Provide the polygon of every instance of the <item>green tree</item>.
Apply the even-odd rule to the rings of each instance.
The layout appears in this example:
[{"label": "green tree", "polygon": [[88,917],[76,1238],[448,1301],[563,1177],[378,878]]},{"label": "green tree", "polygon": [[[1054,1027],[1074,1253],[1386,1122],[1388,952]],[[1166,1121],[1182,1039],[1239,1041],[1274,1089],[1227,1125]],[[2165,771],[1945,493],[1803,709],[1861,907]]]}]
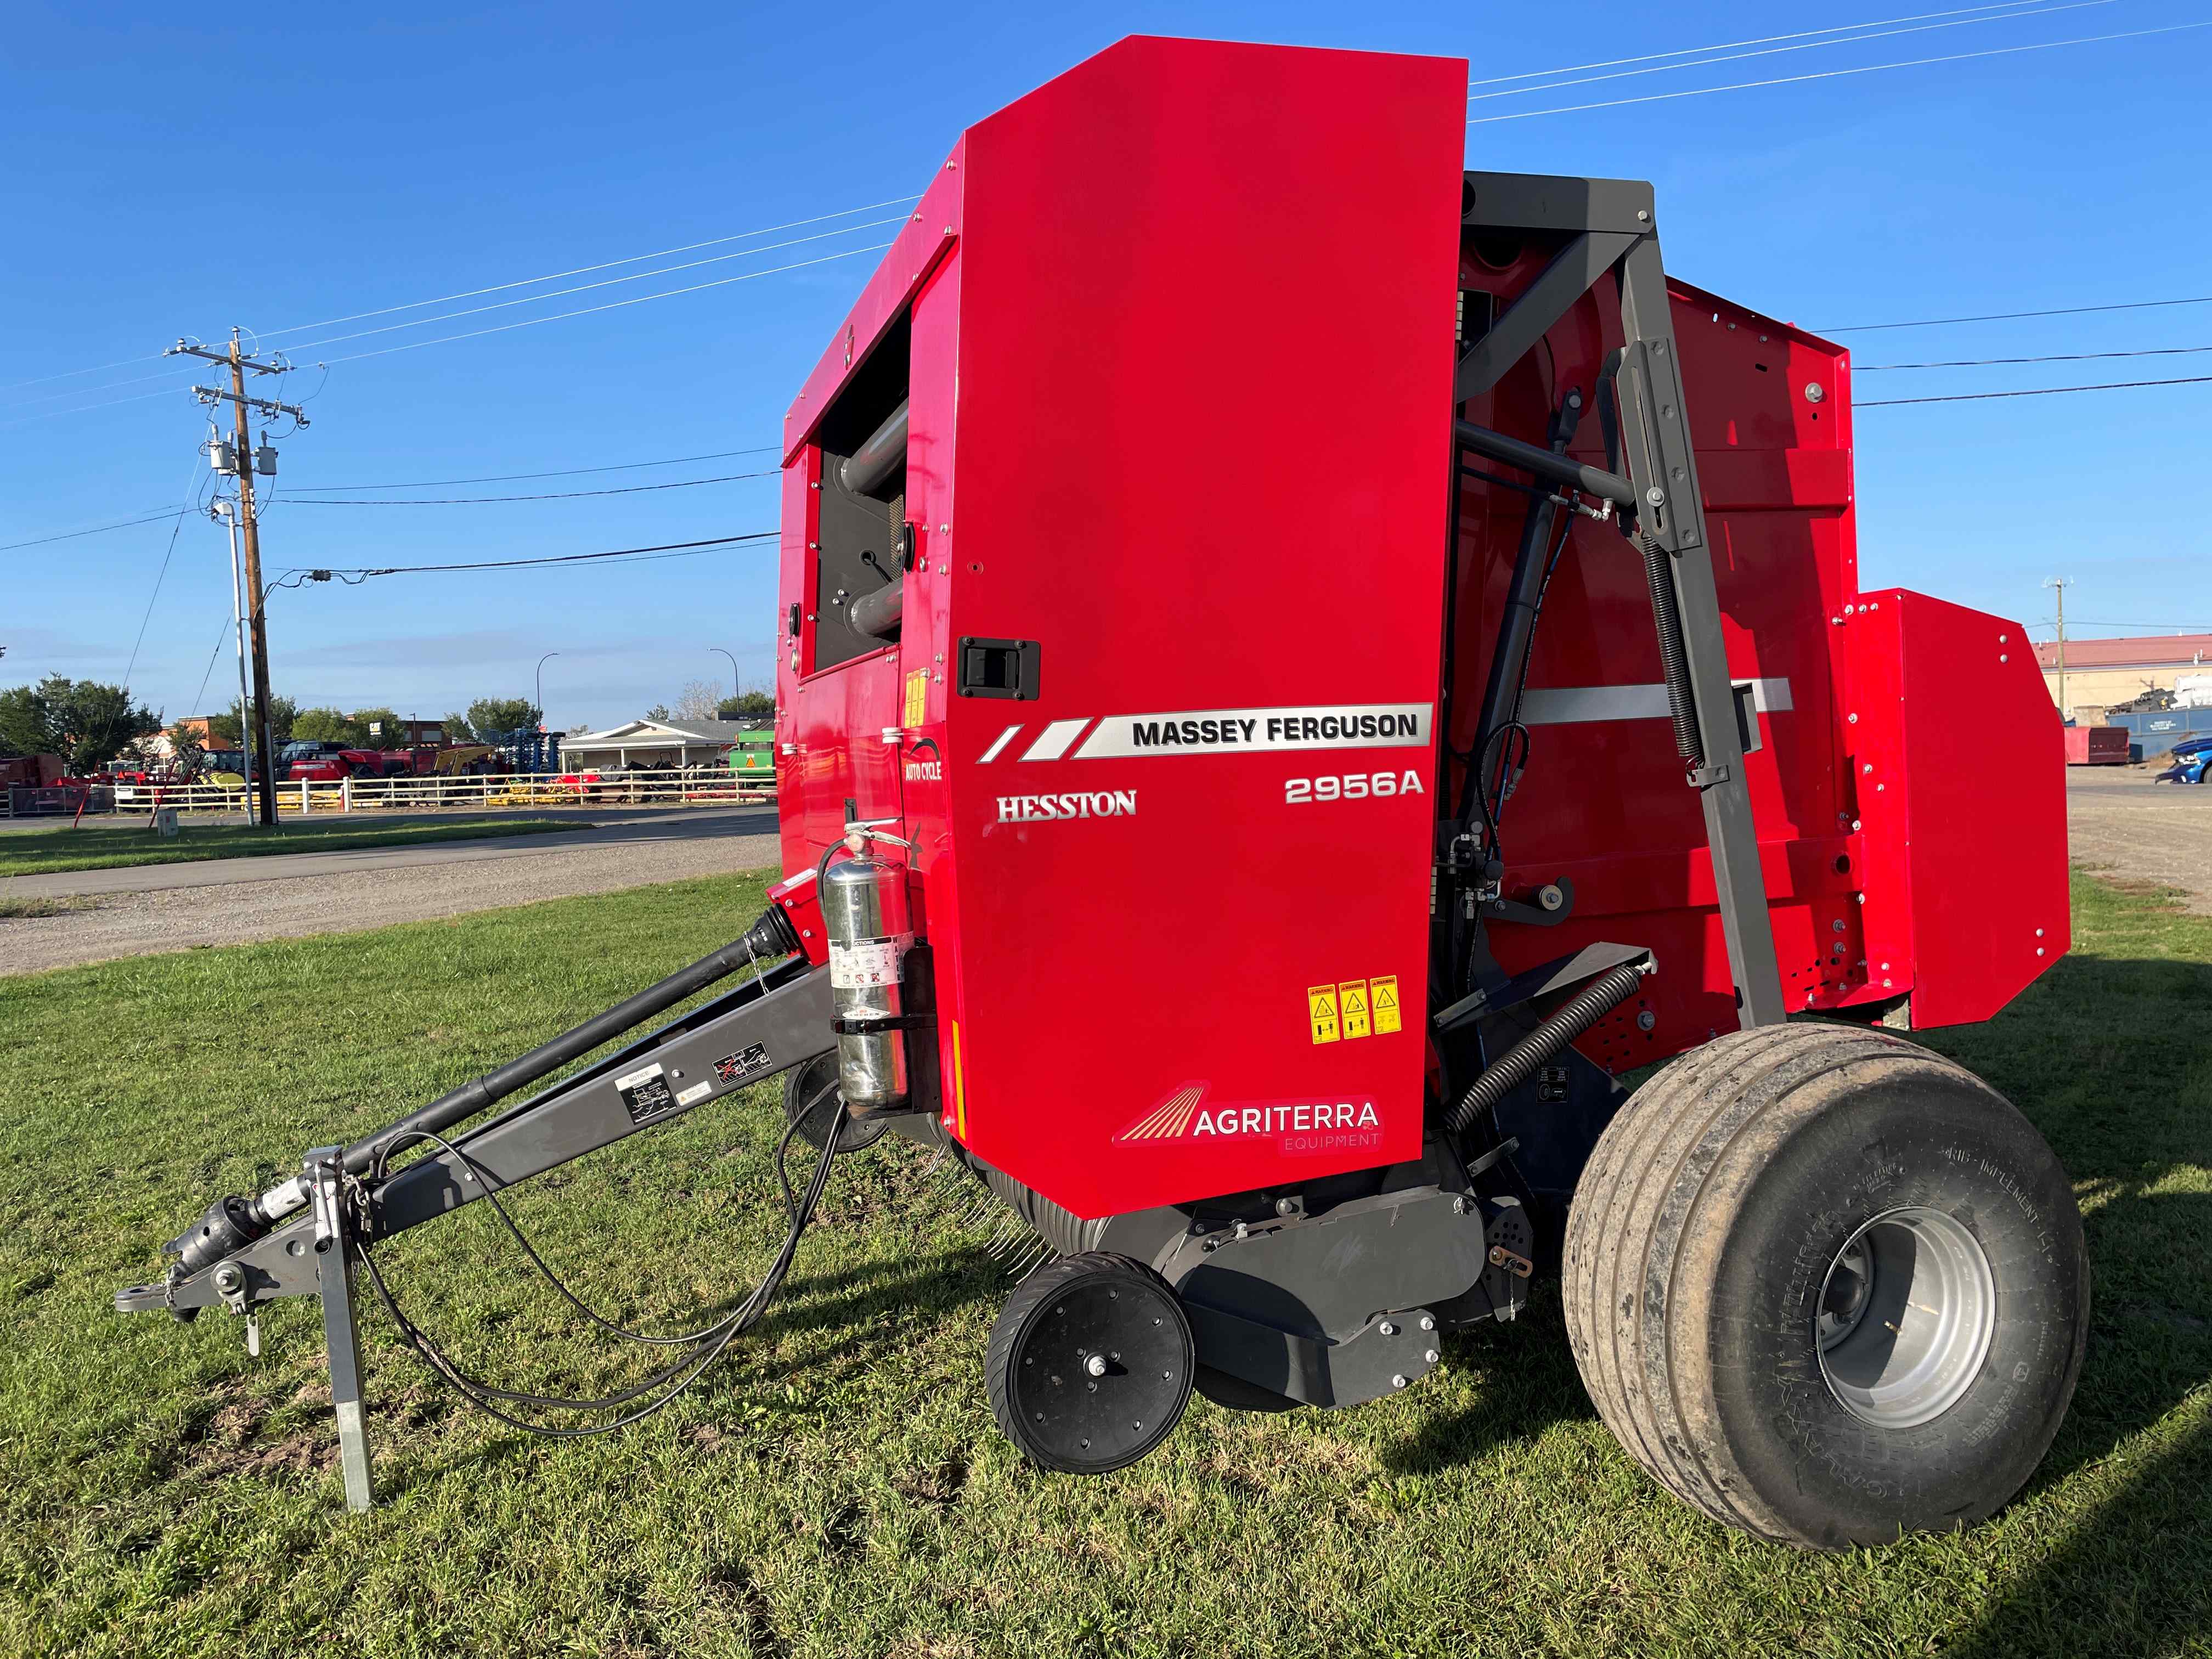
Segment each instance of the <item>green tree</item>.
[{"label": "green tree", "polygon": [[671,709],[665,704],[656,704],[647,711],[644,718],[649,720],[665,722],[671,720],[673,717]]},{"label": "green tree", "polygon": [[526,700],[514,698],[481,698],[472,702],[468,710],[468,720],[478,740],[489,740],[493,734],[502,735],[518,730],[534,730],[542,717],[542,711]]},{"label": "green tree", "polygon": [[[208,716],[210,734],[228,747],[236,748],[240,745],[241,727],[240,702],[234,698],[228,713]],[[273,694],[269,702],[275,742],[280,744],[291,739],[293,722],[300,712],[294,699]],[[257,726],[256,740],[258,744],[258,732]]]},{"label": "green tree", "polygon": [[[401,720],[393,710],[386,708],[370,708],[354,710],[349,719],[362,734],[362,746],[380,749],[392,749],[404,746],[404,734]],[[369,729],[373,725],[381,729],[373,732]]]},{"label": "green tree", "polygon": [[718,719],[731,720],[772,717],[775,712],[775,699],[772,691],[750,688],[735,696],[722,699],[716,710]]},{"label": "green tree", "polygon": [[473,741],[475,733],[466,715],[455,712],[447,714],[441,723],[443,732],[447,742],[454,744],[465,744]]},{"label": "green tree", "polygon": [[136,741],[161,729],[161,716],[134,702],[127,688],[53,674],[33,686],[20,687],[0,695],[0,747],[18,752],[57,754],[73,773],[88,773],[116,758]]},{"label": "green tree", "polygon": [[21,757],[57,751],[46,703],[36,688],[27,684],[0,691],[0,753]]},{"label": "green tree", "polygon": [[299,711],[291,722],[290,735],[295,740],[335,743],[348,747],[363,747],[366,736],[364,729],[335,708],[318,708]]}]

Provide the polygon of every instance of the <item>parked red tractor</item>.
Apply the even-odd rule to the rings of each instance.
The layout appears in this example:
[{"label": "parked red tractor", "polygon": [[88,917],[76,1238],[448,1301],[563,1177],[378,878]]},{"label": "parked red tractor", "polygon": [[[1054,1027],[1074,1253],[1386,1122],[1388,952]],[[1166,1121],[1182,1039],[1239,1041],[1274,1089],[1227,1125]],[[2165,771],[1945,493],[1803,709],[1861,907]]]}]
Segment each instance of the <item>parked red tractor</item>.
[{"label": "parked red tractor", "polygon": [[[2060,729],[2019,627],[1935,599],[1857,584],[1850,363],[1843,349],[1668,276],[1648,185],[1466,170],[1462,62],[1132,38],[969,129],[952,150],[793,403],[786,425],[777,732],[785,882],[734,945],[257,1197],[221,1200],[179,1240],[167,1281],[123,1291],[121,1306],[178,1311],[321,1295],[351,1501],[370,1496],[349,1275],[391,1236],[780,1072],[791,1127],[835,1154],[892,1132],[945,1152],[1036,1232],[1042,1263],[1009,1297],[982,1362],[999,1425],[1042,1468],[1098,1474],[1135,1462],[1173,1431],[1193,1389],[1237,1409],[1340,1408],[1418,1386],[1459,1326],[1516,1317],[1551,1277],[1590,1396],[1633,1457],[1691,1504],[1761,1537],[1835,1548],[1986,1516],[2028,1478],[2067,1408],[2087,1334],[2088,1275],[2071,1187],[2037,1132],[1987,1085],[1902,1034],[1992,1015],[2067,948]],[[822,1157],[761,1291],[659,1374],[672,1391],[722,1350],[772,1296],[833,1161]],[[739,985],[475,1124],[495,1104],[728,975]],[[544,1405],[477,1386],[405,1322],[404,1335],[479,1405],[535,1422]],[[2023,766],[1982,766],[1992,722]],[[1943,707],[1964,696],[1984,711],[1969,738]],[[621,1421],[651,1405],[642,1393],[593,1404]]]}]

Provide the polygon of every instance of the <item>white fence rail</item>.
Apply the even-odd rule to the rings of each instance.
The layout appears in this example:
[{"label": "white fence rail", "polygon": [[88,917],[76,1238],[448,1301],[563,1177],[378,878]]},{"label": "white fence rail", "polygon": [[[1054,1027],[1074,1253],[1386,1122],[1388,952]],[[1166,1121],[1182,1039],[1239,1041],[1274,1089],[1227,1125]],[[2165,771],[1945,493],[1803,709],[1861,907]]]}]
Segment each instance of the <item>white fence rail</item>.
[{"label": "white fence rail", "polygon": [[[775,798],[773,778],[702,771],[691,773],[619,773],[580,779],[574,775],[412,776],[333,781],[280,781],[276,789],[279,813],[287,816],[469,809],[514,810],[541,806],[714,806],[770,803]],[[9,816],[74,817],[81,804],[84,817],[144,815],[162,805],[185,812],[246,812],[246,790],[217,784],[143,785],[123,783],[89,789],[10,787],[6,804]]]}]

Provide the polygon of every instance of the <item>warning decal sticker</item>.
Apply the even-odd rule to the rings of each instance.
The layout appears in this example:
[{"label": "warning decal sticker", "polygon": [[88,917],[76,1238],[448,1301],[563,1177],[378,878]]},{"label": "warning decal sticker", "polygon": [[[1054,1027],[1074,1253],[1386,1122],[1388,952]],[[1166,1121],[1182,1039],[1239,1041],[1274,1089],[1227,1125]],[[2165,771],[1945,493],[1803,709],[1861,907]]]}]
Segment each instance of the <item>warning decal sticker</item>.
[{"label": "warning decal sticker", "polygon": [[664,1067],[657,1062],[613,1079],[615,1086],[634,1125],[672,1109],[678,1103],[664,1076]]},{"label": "warning decal sticker", "polygon": [[1363,979],[1341,983],[1339,987],[1343,1023],[1343,1037],[1347,1041],[1367,1036],[1372,1033],[1370,1018],[1368,982]]},{"label": "warning decal sticker", "polygon": [[1402,1030],[1397,976],[1374,976],[1369,982],[1373,1029],[1378,1034],[1393,1034]]},{"label": "warning decal sticker", "polygon": [[927,670],[918,670],[908,674],[905,681],[902,724],[910,729],[924,724],[926,691],[929,678]]},{"label": "warning decal sticker", "polygon": [[1316,1045],[1338,1042],[1340,1036],[1340,1018],[1336,988],[1333,985],[1323,985],[1308,989],[1309,1024],[1313,1042]]},{"label": "warning decal sticker", "polygon": [[741,1051],[726,1055],[713,1062],[716,1078],[725,1084],[737,1083],[769,1069],[771,1061],[764,1043],[754,1043]]}]

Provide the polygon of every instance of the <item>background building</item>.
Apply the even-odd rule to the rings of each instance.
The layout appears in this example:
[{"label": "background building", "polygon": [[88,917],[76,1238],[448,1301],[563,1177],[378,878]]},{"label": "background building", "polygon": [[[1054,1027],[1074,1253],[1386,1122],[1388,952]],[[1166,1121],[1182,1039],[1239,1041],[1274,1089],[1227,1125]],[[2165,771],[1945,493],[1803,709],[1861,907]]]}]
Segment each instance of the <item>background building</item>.
[{"label": "background building", "polygon": [[2179,678],[2212,673],[2212,633],[2156,635],[2124,639],[2069,639],[2064,645],[2062,694],[2059,650],[2056,641],[2039,644],[2035,647],[2048,690],[2063,714],[2077,718],[2094,718],[2114,705],[2126,703],[2151,690],[2173,690]]},{"label": "background building", "polygon": [[714,720],[656,720],[639,719],[599,732],[578,732],[567,734],[560,743],[563,769],[605,769],[629,766],[700,766],[714,764],[745,732],[757,730],[760,722]]}]

